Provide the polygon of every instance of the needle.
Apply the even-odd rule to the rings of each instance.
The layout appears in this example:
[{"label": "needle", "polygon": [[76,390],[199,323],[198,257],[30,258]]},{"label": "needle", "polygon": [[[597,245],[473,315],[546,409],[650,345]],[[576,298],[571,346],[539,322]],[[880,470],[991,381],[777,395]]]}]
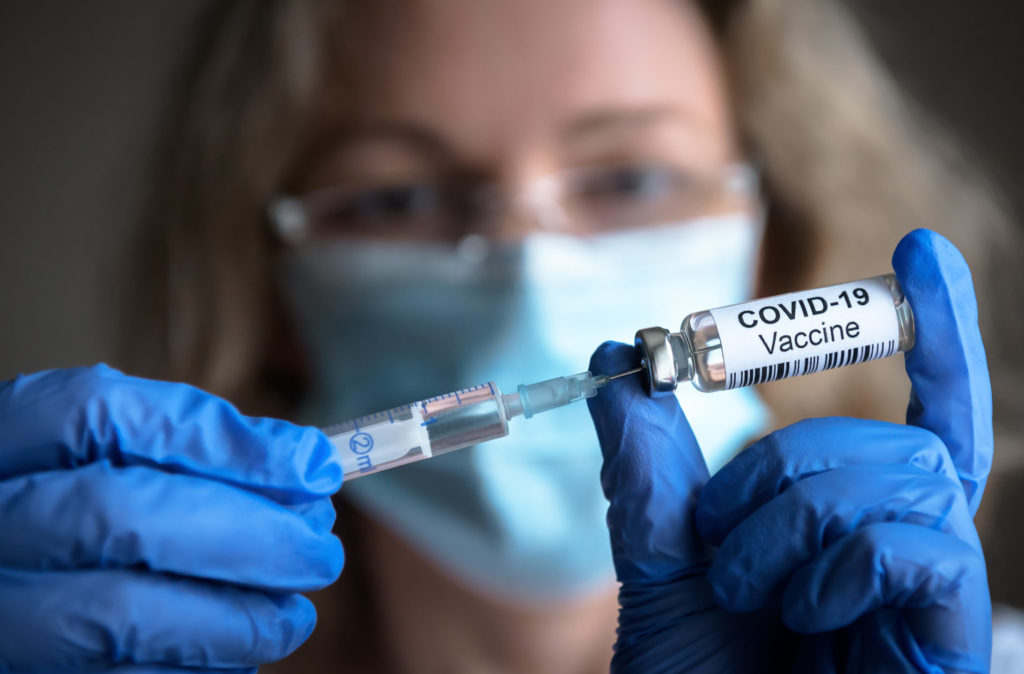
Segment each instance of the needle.
[{"label": "needle", "polygon": [[612,375],[605,376],[608,381],[609,381],[624,377],[631,375],[640,373],[644,371],[644,368],[640,367]]}]

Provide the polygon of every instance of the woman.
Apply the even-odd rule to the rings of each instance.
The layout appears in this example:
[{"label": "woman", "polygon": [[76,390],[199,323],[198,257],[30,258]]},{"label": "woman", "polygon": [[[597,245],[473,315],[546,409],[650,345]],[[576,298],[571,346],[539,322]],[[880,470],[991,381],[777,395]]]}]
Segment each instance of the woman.
[{"label": "woman", "polygon": [[[919,223],[950,233],[970,259],[982,262],[1001,233],[999,215],[950,162],[937,158],[841,12],[829,3],[807,2],[435,2],[332,3],[226,3],[213,13],[171,134],[152,214],[156,258],[147,260],[145,302],[133,340],[147,359],[142,374],[194,383],[255,412],[323,424],[491,378],[510,384],[582,369],[583,346],[749,296],[878,274],[898,237]],[[349,557],[340,583],[317,596],[320,624],[308,646],[280,665],[285,670],[596,672],[607,667],[617,606],[593,436],[568,412],[511,444],[482,447],[345,485],[340,529]],[[890,361],[765,387],[775,426],[831,412],[901,421],[906,386]],[[708,461],[719,465],[745,441],[763,433],[763,410],[747,391],[711,403],[696,396],[684,403]],[[764,225],[752,186],[734,187],[744,164],[757,164],[768,196]],[[287,586],[230,577],[222,580],[279,592],[324,585],[306,578]],[[594,415],[607,461],[615,430],[600,422],[619,413],[599,404]],[[647,273],[652,250],[686,262],[662,275]],[[293,222],[277,208],[296,196],[303,217]],[[282,655],[303,639],[292,633]],[[321,532],[324,514],[309,516]]]},{"label": "woman", "polygon": [[[164,376],[196,381],[237,401],[282,389],[259,384],[268,367],[294,381],[293,362],[281,363],[281,322],[269,297],[277,270],[273,242],[253,237],[267,203],[276,193],[302,194],[346,181],[402,185],[402,177],[467,168],[518,188],[526,177],[580,163],[624,158],[644,165],[652,142],[670,142],[703,175],[745,153],[763,167],[769,206],[757,293],[764,294],[862,276],[877,270],[903,231],[920,222],[953,235],[961,222],[993,232],[1000,221],[983,198],[928,152],[927,131],[916,129],[844,15],[828,3],[710,3],[701,8],[642,2],[643,8],[535,3],[512,7],[387,3],[374,10],[317,5],[264,8],[229,6],[195,66],[207,81],[188,94],[188,117],[175,134],[168,168],[197,182],[193,191],[169,187],[159,202],[171,254],[186,258],[221,245],[200,239],[219,236],[232,251],[186,277],[172,261],[178,306],[165,332],[181,350],[159,353],[176,366]],[[510,663],[512,671],[578,671],[603,668],[612,636],[613,588],[606,582],[556,605],[509,603],[507,590],[495,605],[448,580],[445,569],[466,583],[469,572],[442,558],[442,568],[400,562],[435,550],[399,524],[399,538],[371,520],[348,547],[350,579],[343,577],[337,591],[357,592],[354,556],[365,560],[385,633],[406,635],[399,667],[412,670],[447,650]],[[814,380],[802,379],[766,387],[779,426],[807,416],[836,412],[901,420],[906,386],[892,363],[875,363]],[[582,368],[581,362],[541,366],[532,374],[521,357],[509,373],[507,359],[468,373],[462,367],[410,377],[417,386],[400,391],[396,375],[386,381],[392,397],[365,395],[357,402],[337,400],[306,419],[322,424],[491,378],[504,385]],[[644,96],[695,107],[699,123],[611,129],[619,138],[585,139],[599,148],[557,146],[547,137],[575,114],[645,105]],[[457,159],[422,161],[401,144],[334,149],[335,137],[355,127],[411,120],[446,140]],[[360,358],[373,359],[373,348],[339,317],[336,338]],[[597,332],[589,341],[628,336],[645,320],[622,317],[617,332]],[[970,258],[981,259],[987,237],[955,236]],[[313,643],[337,644],[340,637],[322,618]],[[331,370],[353,376],[352,365],[320,362],[308,374]],[[208,165],[209,178],[195,175],[213,146],[224,163]],[[195,137],[208,124],[224,124],[214,140]],[[414,361],[444,350],[426,346],[412,351]],[[327,662],[346,662],[353,650],[341,647]],[[410,350],[402,338],[377,352]],[[377,517],[408,518],[408,513],[377,509]],[[682,307],[659,319],[670,325],[685,313]],[[234,94],[240,78],[246,78],[249,98]],[[427,621],[446,637],[412,628]],[[453,339],[440,320],[430,331]],[[410,330],[430,318],[407,317]],[[218,302],[199,287],[226,293]],[[719,31],[716,47],[704,21]],[[600,501],[590,519],[604,518]],[[224,274],[223,284],[205,274]]]}]

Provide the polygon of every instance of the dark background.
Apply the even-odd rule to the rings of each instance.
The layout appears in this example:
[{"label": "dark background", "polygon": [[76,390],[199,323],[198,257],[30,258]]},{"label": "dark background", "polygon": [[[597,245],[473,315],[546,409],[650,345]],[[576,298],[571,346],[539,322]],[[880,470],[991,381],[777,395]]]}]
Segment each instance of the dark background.
[{"label": "dark background", "polygon": [[0,2],[0,381],[21,372],[114,359],[118,333],[115,299],[121,287],[132,282],[122,271],[129,252],[167,91],[187,43],[188,28],[202,3],[195,0],[60,2]]},{"label": "dark background", "polygon": [[1024,87],[1024,42],[1021,31],[1024,26],[1024,3],[1014,0],[847,0],[847,4],[862,21],[880,53],[903,85],[925,109],[949,129],[968,153],[978,159],[1013,205],[1017,214],[1024,213]]}]

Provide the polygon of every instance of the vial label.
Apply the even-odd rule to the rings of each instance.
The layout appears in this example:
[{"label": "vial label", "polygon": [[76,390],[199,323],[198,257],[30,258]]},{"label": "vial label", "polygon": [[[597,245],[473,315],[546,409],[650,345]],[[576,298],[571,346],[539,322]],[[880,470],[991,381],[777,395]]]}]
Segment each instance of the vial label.
[{"label": "vial label", "polygon": [[776,296],[711,310],[719,332],[725,371],[726,388],[732,389],[825,370],[893,355],[898,351],[899,339],[898,318],[890,289],[881,276],[823,288]]}]

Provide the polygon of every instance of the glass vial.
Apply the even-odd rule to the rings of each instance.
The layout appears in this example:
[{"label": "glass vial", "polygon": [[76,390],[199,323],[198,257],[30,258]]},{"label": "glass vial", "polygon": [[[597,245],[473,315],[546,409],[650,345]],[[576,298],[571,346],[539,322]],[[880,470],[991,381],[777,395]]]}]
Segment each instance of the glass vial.
[{"label": "glass vial", "polygon": [[887,274],[858,281],[760,299],[736,305],[697,312],[684,317],[678,333],[657,327],[640,330],[636,335],[636,345],[640,349],[651,395],[668,395],[683,381],[691,381],[698,390],[710,392],[753,385],[890,356],[913,348],[915,333],[913,312],[894,274]]}]

